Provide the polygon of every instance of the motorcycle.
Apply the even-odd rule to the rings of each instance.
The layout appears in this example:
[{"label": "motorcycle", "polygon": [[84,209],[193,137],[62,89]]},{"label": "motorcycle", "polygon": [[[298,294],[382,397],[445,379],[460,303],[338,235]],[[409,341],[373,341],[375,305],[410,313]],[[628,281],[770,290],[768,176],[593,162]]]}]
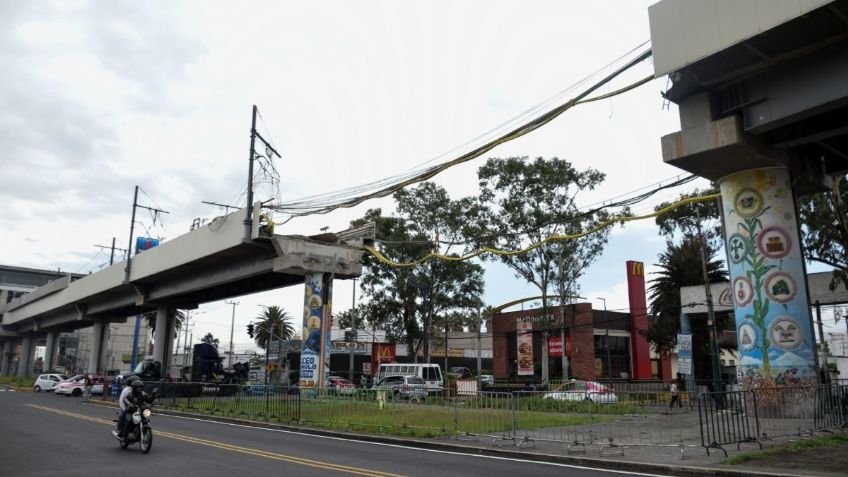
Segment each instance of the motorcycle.
[{"label": "motorcycle", "polygon": [[129,445],[138,442],[143,453],[147,453],[151,450],[153,438],[153,432],[150,424],[151,410],[145,398],[138,398],[133,407],[127,411],[125,418],[131,418],[131,422],[127,422],[126,437],[121,440],[117,432],[113,430],[112,435],[119,440],[122,449],[127,449]]}]

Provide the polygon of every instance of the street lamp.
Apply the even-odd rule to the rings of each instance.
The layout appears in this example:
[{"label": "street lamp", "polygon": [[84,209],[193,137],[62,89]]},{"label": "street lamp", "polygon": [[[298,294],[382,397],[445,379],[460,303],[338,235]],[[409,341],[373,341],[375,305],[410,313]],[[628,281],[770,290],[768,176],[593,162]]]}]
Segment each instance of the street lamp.
[{"label": "street lamp", "polygon": [[598,300],[602,300],[604,305],[605,336],[604,345],[606,357],[606,373],[608,381],[611,379],[611,368],[609,346],[609,325],[607,309],[606,303],[606,299],[601,297],[597,297]]}]

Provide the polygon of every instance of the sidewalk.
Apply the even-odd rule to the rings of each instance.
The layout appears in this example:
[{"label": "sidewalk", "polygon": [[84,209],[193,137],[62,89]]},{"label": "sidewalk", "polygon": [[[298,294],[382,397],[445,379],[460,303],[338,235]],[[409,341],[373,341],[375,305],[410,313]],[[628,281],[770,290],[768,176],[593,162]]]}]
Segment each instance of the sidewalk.
[{"label": "sidewalk", "polygon": [[[684,446],[641,446],[635,445],[613,446],[598,444],[583,446],[569,446],[558,442],[523,440],[504,440],[483,436],[460,436],[448,438],[406,438],[355,432],[342,432],[298,426],[276,424],[170,411],[157,410],[157,414],[192,417],[203,420],[232,423],[255,427],[277,428],[311,434],[360,439],[364,441],[387,443],[431,449],[543,461],[605,469],[658,474],[696,476],[712,475],[729,477],[748,476],[798,477],[803,476],[827,477],[844,476],[844,473],[821,472],[806,470],[802,473],[789,470],[751,465],[723,465],[719,463],[726,458],[719,449],[710,449],[710,456],[701,445],[688,444]],[[756,443],[747,443],[738,452],[735,445],[725,447],[729,457],[760,449]],[[765,442],[764,449],[778,447],[789,442],[785,440]],[[106,406],[115,406],[113,402],[94,400],[90,404]]]}]

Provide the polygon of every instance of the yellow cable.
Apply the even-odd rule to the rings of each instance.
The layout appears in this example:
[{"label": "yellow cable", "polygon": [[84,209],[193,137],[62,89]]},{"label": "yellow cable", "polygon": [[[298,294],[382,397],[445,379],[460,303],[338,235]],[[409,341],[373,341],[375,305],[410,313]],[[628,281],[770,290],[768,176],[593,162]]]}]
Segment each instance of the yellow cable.
[{"label": "yellow cable", "polygon": [[712,194],[706,196],[687,198],[670,205],[652,213],[639,216],[620,216],[606,221],[589,230],[576,234],[563,235],[559,234],[552,235],[523,249],[511,251],[485,247],[463,256],[450,256],[433,252],[411,262],[401,263],[393,261],[374,248],[366,246],[365,249],[381,262],[393,267],[410,268],[435,258],[450,261],[464,261],[486,253],[504,256],[511,256],[526,253],[548,243],[575,239],[589,235],[616,223],[621,223],[652,218],[665,214],[675,209],[691,203],[702,202],[718,198],[721,194]]}]

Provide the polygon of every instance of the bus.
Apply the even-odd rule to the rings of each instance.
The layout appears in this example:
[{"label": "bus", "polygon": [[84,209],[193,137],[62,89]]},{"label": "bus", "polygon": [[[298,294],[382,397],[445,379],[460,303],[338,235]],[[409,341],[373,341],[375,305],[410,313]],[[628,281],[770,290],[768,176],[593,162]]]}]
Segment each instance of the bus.
[{"label": "bus", "polygon": [[425,381],[429,390],[441,391],[444,386],[444,379],[439,365],[434,363],[381,363],[375,376],[376,382],[388,376],[398,376],[411,375],[420,377]]}]

